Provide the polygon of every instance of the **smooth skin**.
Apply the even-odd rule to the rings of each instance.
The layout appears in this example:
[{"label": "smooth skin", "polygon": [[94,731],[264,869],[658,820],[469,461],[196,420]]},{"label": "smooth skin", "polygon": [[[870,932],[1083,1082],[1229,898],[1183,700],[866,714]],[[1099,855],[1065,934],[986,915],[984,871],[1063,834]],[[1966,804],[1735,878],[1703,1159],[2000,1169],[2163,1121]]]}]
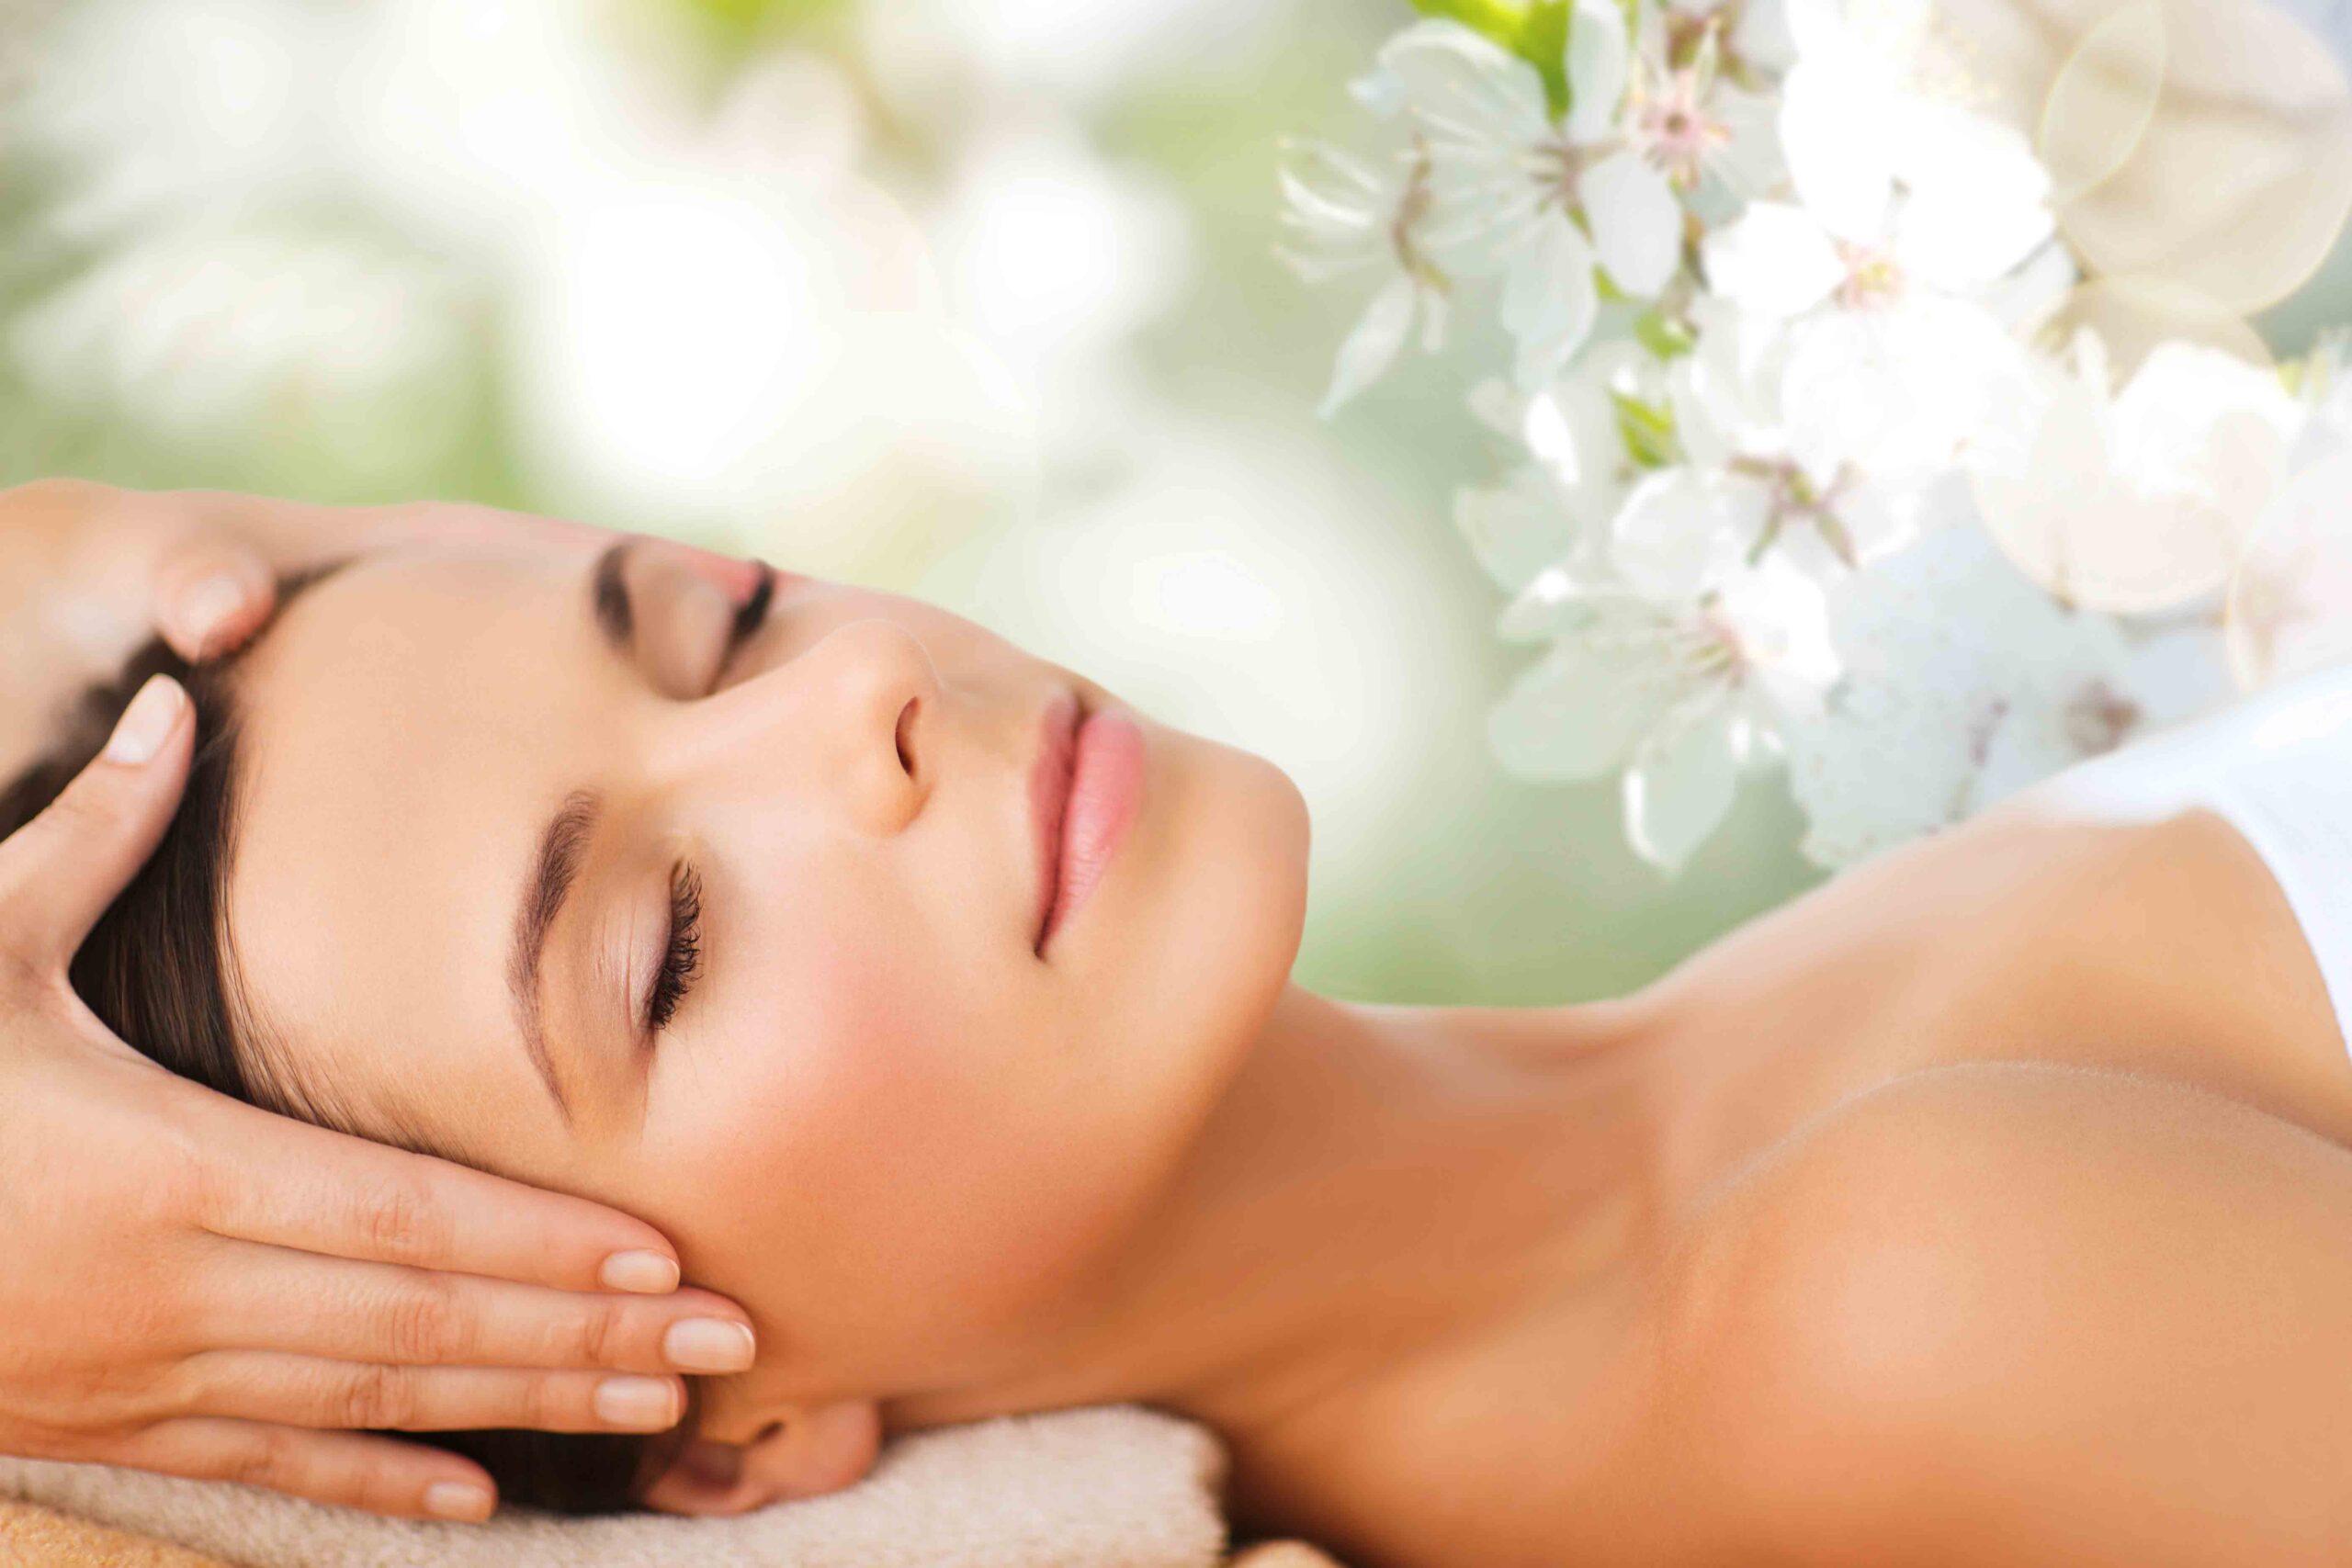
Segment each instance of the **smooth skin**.
[{"label": "smooth skin", "polygon": [[[1524,1010],[1351,1006],[1283,984],[1303,905],[1304,818],[1259,767],[1155,729],[1156,792],[1048,976],[1021,940],[1005,705],[1065,678],[934,608],[828,584],[799,585],[766,640],[703,692],[670,677],[717,663],[697,574],[643,558],[639,643],[616,659],[582,618],[585,557],[455,541],[337,581],[288,612],[252,672],[260,788],[234,886],[249,982],[321,1079],[514,1173],[641,1212],[677,1239],[690,1275],[726,1286],[761,1330],[758,1364],[714,1382],[692,1473],[666,1478],[657,1504],[721,1513],[854,1482],[883,1435],[1016,1411],[1136,1399],[1209,1424],[1234,1455],[1228,1508],[1242,1534],[1313,1539],[1359,1568],[1578,1563],[2332,1563],[2352,1559],[2352,1065],[2301,931],[2256,854],[2210,813],[2114,829],[2041,819],[2029,796],[1851,872],[1736,931],[1628,998]],[[412,807],[412,844],[342,778],[420,804],[457,823],[526,843],[552,796],[601,783],[634,825],[596,863],[560,1003],[592,1046],[651,922],[673,843],[712,864],[709,967],[670,1038],[570,1058],[587,1114],[569,1127],[549,1109],[510,1029],[496,965],[453,949],[438,1025],[370,1043],[371,1021],[451,931],[425,915],[470,873]],[[295,904],[350,932],[345,970],[306,969]],[[423,750],[360,716],[386,704],[435,716]],[[922,713],[896,763],[889,716]]]},{"label": "smooth skin", "polygon": [[[741,1309],[707,1292],[680,1289],[676,1250],[657,1229],[615,1211],[264,1113],[169,1075],[107,1034],[72,994],[65,971],[83,935],[152,851],[175,807],[195,738],[185,696],[165,682],[127,717],[115,745],[39,820],[0,845],[0,1246],[14,1261],[0,1277],[0,1452],[240,1481],[391,1515],[479,1520],[496,1505],[489,1477],[470,1460],[335,1428],[501,1426],[636,1431],[674,1423],[683,1371],[725,1371],[748,1364],[753,1346]],[[211,496],[153,498],[59,483],[10,492],[0,538],[0,591],[42,588],[53,607],[63,564],[118,627],[143,626],[123,597],[153,593],[156,622],[191,657],[232,647],[266,620],[277,571],[324,552],[447,528],[387,513],[334,528]],[[40,679],[65,681],[107,649],[51,644],[5,696],[9,714],[45,710]],[[205,1373],[225,1356],[269,1357],[267,1374],[225,1382]],[[20,629],[40,616],[20,607],[9,622]]]}]

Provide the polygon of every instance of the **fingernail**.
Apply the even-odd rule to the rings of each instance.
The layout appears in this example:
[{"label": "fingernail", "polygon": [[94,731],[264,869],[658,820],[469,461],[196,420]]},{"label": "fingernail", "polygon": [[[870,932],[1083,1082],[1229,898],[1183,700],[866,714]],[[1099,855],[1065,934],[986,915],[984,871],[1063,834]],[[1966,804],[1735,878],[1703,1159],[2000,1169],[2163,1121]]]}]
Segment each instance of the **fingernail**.
[{"label": "fingernail", "polygon": [[176,603],[176,622],[200,644],[209,646],[217,640],[222,626],[244,609],[251,596],[243,581],[232,573],[221,573],[204,579],[182,593]]},{"label": "fingernail", "polygon": [[675,1424],[681,1416],[673,1385],[666,1381],[650,1377],[623,1376],[603,1380],[594,1397],[594,1407],[599,1418],[610,1425],[632,1429],[662,1430]]},{"label": "fingernail", "polygon": [[631,1251],[614,1255],[605,1261],[601,1272],[602,1282],[609,1289],[634,1293],[664,1294],[675,1291],[681,1280],[677,1263],[663,1255],[644,1251]]},{"label": "fingernail", "polygon": [[495,1497],[490,1491],[475,1483],[444,1482],[429,1484],[424,1499],[426,1511],[436,1517],[465,1522],[479,1522],[488,1519],[495,1509]]},{"label": "fingernail", "polygon": [[108,742],[105,753],[109,761],[125,766],[141,766],[154,759],[176,724],[185,697],[177,683],[166,676],[155,675],[143,685],[120,719]]},{"label": "fingernail", "polygon": [[723,1320],[699,1318],[684,1320],[672,1325],[663,1337],[664,1356],[681,1372],[731,1373],[749,1370],[754,1362],[757,1348],[752,1330],[745,1325]]}]

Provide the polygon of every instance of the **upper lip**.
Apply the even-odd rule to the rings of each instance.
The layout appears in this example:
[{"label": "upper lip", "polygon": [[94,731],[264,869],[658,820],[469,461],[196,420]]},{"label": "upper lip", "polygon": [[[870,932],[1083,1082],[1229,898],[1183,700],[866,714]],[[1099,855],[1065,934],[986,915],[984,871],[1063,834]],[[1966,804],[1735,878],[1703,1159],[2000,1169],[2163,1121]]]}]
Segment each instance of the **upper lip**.
[{"label": "upper lip", "polygon": [[1038,888],[1034,949],[1041,957],[1059,885],[1065,821],[1074,777],[1077,731],[1086,713],[1083,700],[1074,689],[1057,694],[1039,719],[1040,746],[1029,777],[1029,796],[1037,843]]}]

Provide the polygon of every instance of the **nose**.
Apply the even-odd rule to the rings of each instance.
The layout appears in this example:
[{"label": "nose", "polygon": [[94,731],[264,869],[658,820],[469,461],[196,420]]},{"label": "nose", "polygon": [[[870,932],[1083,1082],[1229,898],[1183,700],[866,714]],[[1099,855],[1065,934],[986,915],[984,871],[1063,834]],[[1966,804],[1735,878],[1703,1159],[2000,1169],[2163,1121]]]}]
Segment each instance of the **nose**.
[{"label": "nose", "polygon": [[838,804],[858,829],[878,837],[899,832],[919,815],[934,782],[935,768],[923,745],[928,719],[939,710],[941,681],[923,644],[904,627],[884,618],[844,622],[780,666],[683,709],[671,763],[679,770],[752,768],[762,787],[772,792],[786,777],[805,779],[812,790]]}]

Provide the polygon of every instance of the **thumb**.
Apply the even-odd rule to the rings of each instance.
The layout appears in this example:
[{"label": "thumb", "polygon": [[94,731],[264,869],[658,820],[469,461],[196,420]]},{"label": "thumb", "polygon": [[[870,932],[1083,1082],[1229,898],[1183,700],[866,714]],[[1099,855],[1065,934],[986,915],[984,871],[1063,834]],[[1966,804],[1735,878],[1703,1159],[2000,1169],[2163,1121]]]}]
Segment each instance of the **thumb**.
[{"label": "thumb", "polygon": [[167,829],[184,788],[192,753],[193,708],[183,688],[168,676],[157,675],[143,685],[119,722],[104,750],[35,820],[0,844],[0,951],[40,974],[65,968],[104,911],[148,860]]}]

